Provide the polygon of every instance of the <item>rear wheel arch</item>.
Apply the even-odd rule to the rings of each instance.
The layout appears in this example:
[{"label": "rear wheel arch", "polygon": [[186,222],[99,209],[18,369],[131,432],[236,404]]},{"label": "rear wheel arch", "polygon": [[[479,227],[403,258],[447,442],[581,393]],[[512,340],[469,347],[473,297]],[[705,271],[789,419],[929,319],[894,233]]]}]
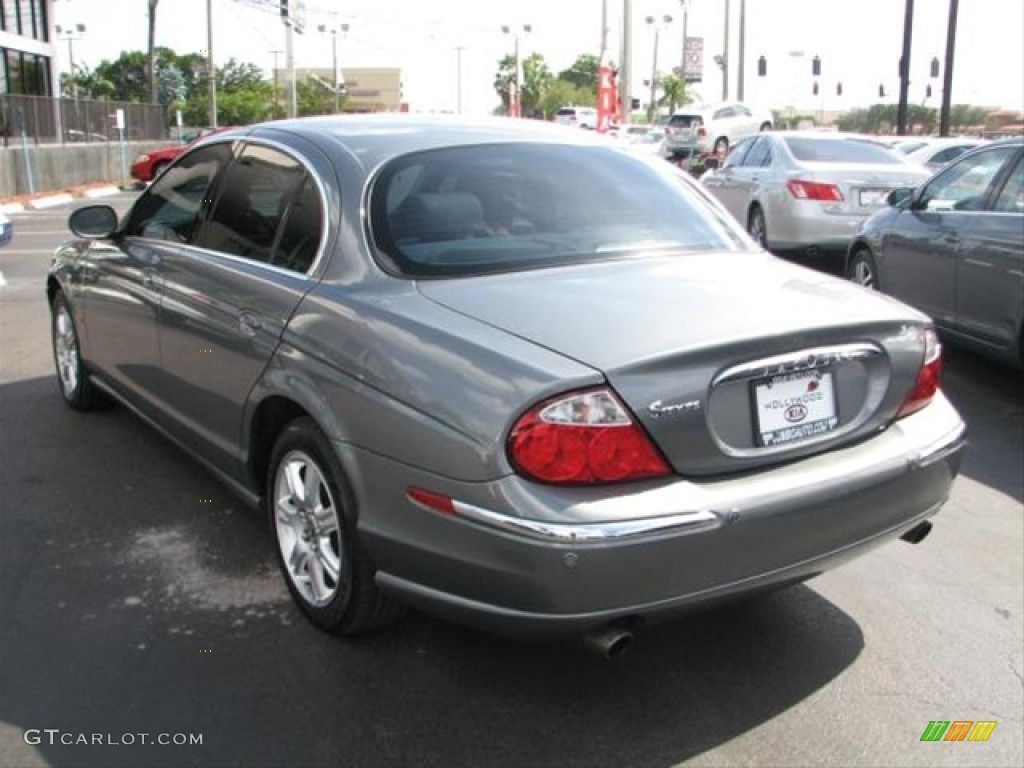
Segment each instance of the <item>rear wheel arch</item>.
[{"label": "rear wheel arch", "polygon": [[313,418],[308,411],[292,399],[279,395],[269,395],[256,406],[249,422],[248,447],[248,466],[255,488],[260,491],[266,487],[272,453],[278,438],[288,425],[300,418]]}]

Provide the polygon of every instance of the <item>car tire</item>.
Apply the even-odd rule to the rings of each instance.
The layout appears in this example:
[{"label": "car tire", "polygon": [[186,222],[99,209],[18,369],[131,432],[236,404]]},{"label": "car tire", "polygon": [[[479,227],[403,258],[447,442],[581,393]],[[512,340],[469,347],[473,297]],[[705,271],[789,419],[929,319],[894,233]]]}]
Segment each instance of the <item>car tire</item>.
[{"label": "car tire", "polygon": [[772,130],[772,123],[765,121],[767,122],[762,123],[759,129],[760,132],[764,132]]},{"label": "car tire", "polygon": [[375,584],[375,567],[359,541],[354,514],[354,500],[340,464],[326,436],[309,418],[300,418],[290,423],[281,433],[274,446],[267,480],[266,509],[279,565],[290,593],[300,609],[314,625],[333,634],[354,636],[396,620],[403,610],[402,606],[378,591]]},{"label": "car tire", "polygon": [[847,269],[847,278],[863,286],[876,290],[880,290],[877,267],[873,256],[867,248],[861,247],[855,251],[850,260]]},{"label": "car tire", "polygon": [[763,211],[760,206],[754,205],[750,210],[748,217],[747,230],[751,237],[764,249],[768,251],[766,221]]},{"label": "car tire", "polygon": [[713,146],[713,153],[716,155],[725,155],[729,148],[729,141],[727,137],[722,136],[717,139],[716,140]]},{"label": "car tire", "polygon": [[62,291],[56,291],[51,304],[51,339],[58,384],[64,400],[72,408],[79,411],[92,411],[105,405],[109,402],[106,397],[93,383],[89,372],[81,358],[79,338],[70,307]]}]

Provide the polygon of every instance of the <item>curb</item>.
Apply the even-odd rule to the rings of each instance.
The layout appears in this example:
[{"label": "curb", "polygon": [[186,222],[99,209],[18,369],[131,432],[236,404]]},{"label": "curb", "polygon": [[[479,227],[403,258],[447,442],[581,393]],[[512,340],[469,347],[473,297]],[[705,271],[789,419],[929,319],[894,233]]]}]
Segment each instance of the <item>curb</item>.
[{"label": "curb", "polygon": [[93,199],[102,198],[118,194],[121,190],[115,186],[111,185],[109,186],[99,187],[86,190],[83,196],[86,198]]},{"label": "curb", "polygon": [[72,202],[75,198],[70,193],[64,193],[38,198],[28,201],[28,205],[31,209],[38,210],[45,209]]}]

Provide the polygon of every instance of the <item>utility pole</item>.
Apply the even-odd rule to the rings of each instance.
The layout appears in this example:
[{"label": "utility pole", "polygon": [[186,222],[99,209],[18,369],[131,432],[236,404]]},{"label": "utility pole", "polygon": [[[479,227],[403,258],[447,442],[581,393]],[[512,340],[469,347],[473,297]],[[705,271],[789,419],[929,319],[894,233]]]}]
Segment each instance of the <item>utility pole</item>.
[{"label": "utility pole", "polygon": [[457,106],[456,110],[456,114],[462,114],[463,106],[462,71],[462,53],[466,48],[463,46],[456,46],[457,70],[456,76],[457,96],[456,102]]},{"label": "utility pole", "polygon": [[607,18],[608,12],[607,0],[602,0],[601,23],[599,57],[599,66],[606,64],[607,48],[608,26]]},{"label": "utility pole", "polygon": [[906,135],[907,129],[907,121],[910,68],[912,41],[912,33],[914,9],[914,0],[905,0],[905,10],[904,29],[902,53],[899,64],[900,86],[899,98],[897,110],[897,135]]},{"label": "utility pole", "polygon": [[284,52],[276,49],[270,51],[274,59],[273,70],[273,113],[275,120],[278,116],[279,98],[278,90],[279,88],[278,73],[278,55]]},{"label": "utility pole", "polygon": [[217,104],[216,81],[216,74],[214,66],[213,49],[213,23],[212,0],[207,0],[207,15],[208,37],[207,62],[209,93],[209,123],[211,128],[217,128]]},{"label": "utility pole", "polygon": [[730,0],[725,0],[724,17],[723,47],[722,58],[722,100],[726,102],[729,98],[729,35],[730,23],[729,19],[730,11]]},{"label": "utility pole", "polygon": [[945,69],[943,75],[943,89],[940,112],[940,136],[948,136],[950,131],[950,114],[956,31],[958,11],[958,0],[950,0],[945,59]]},{"label": "utility pole", "polygon": [[681,86],[680,91],[681,99],[685,102],[685,92],[687,85],[687,48],[688,26],[688,10],[689,0],[680,0],[682,11],[682,51],[680,63],[680,78]]},{"label": "utility pole", "polygon": [[294,119],[297,115],[297,92],[295,78],[293,32],[293,25],[290,17],[284,20],[285,26],[285,66],[287,70],[288,97],[287,102],[287,116]]},{"label": "utility pole", "polygon": [[622,123],[629,124],[632,111],[631,76],[632,44],[631,36],[632,4],[631,0],[623,0],[622,35],[622,53],[618,81],[620,95],[622,107]]},{"label": "utility pole", "polygon": [[740,7],[738,53],[738,67],[737,100],[742,102],[744,100],[745,72],[745,34],[746,12],[746,0],[740,0]]}]

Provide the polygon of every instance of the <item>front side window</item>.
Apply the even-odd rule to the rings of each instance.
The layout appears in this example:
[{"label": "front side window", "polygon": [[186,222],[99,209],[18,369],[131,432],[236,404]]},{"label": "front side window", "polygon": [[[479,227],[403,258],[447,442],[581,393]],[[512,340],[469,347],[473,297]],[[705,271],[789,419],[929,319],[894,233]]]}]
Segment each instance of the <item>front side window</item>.
[{"label": "front side window", "polygon": [[918,205],[928,210],[942,210],[976,211],[984,208],[986,196],[990,186],[1004,164],[1011,156],[1014,151],[1013,147],[1005,146],[979,152],[960,159],[940,173],[925,188]]},{"label": "front side window", "polygon": [[123,235],[167,240],[180,243],[191,242],[196,232],[201,211],[210,204],[210,186],[216,176],[231,160],[231,144],[218,143],[187,154],[177,163],[160,176],[140,199],[130,213],[123,230]]},{"label": "front side window", "polygon": [[1018,160],[1014,169],[1007,179],[996,201],[995,210],[1000,212],[1024,214],[1024,157]]},{"label": "front side window", "polygon": [[744,160],[742,165],[750,167],[760,167],[770,165],[771,159],[771,148],[772,140],[766,136],[762,136],[757,138]]},{"label": "front side window", "polygon": [[257,145],[249,145],[227,171],[215,206],[208,220],[203,226],[196,242],[197,246],[262,262],[269,262],[283,217],[305,175],[305,170],[297,160],[277,150]]},{"label": "front side window", "polygon": [[409,276],[453,276],[510,271],[635,256],[650,251],[735,250],[750,248],[734,224],[703,200],[668,164],[652,164],[614,147],[535,144],[510,144],[447,148],[411,154],[391,160],[374,182],[370,199],[370,223],[373,239],[386,266]]}]

